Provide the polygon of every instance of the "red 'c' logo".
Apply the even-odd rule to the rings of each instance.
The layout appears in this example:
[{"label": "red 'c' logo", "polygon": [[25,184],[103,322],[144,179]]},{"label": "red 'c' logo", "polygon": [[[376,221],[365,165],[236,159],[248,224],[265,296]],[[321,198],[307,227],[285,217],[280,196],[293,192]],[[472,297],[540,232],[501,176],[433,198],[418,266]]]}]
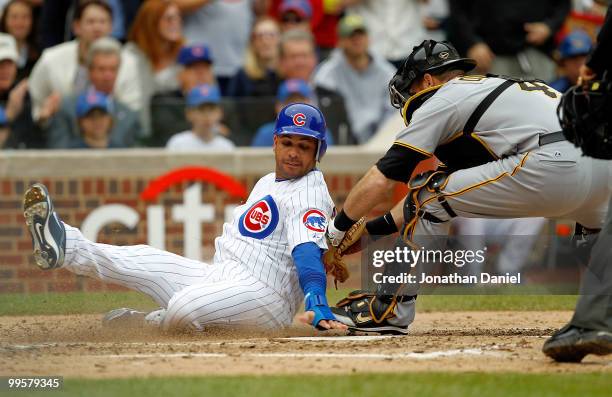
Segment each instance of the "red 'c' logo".
[{"label": "red 'c' logo", "polygon": [[306,116],[302,113],[298,113],[293,116],[293,121],[294,125],[299,126],[304,126],[306,122]]}]

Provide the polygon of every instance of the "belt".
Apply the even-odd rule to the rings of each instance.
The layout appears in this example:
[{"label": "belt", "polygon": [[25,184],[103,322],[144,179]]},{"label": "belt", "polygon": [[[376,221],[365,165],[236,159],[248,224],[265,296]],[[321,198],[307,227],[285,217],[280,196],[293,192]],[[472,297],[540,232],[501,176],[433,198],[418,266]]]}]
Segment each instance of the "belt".
[{"label": "belt", "polygon": [[566,140],[565,135],[564,137],[563,131],[559,131],[555,132],[539,136],[539,146],[543,146],[549,144]]}]

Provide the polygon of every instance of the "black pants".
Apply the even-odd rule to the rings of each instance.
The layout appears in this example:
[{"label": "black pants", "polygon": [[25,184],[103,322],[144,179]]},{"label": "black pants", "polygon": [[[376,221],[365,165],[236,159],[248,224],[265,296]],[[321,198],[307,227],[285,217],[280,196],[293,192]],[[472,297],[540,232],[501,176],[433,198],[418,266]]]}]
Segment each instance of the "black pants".
[{"label": "black pants", "polygon": [[583,276],[580,291],[580,295],[571,324],[578,327],[600,330],[612,331],[612,198],[604,226],[592,250],[591,256],[591,260]]}]

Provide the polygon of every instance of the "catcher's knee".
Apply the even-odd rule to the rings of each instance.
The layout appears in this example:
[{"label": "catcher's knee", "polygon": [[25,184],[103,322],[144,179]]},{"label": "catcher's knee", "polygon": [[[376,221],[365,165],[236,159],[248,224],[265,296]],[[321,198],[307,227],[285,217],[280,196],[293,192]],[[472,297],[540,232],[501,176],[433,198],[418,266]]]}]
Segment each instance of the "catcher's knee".
[{"label": "catcher's knee", "polygon": [[409,183],[409,192],[404,203],[404,214],[405,226],[404,235],[411,233],[417,220],[422,219],[434,223],[441,223],[446,222],[457,216],[447,201],[445,196],[441,191],[446,187],[450,175],[442,171],[428,171],[414,177]]}]

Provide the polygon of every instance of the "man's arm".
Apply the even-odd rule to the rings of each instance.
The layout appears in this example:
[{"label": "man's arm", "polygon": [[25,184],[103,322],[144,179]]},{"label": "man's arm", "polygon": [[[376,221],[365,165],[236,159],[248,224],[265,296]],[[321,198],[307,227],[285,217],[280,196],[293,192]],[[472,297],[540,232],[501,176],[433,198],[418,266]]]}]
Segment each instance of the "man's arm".
[{"label": "man's arm", "polygon": [[292,252],[292,257],[297,270],[300,285],[304,293],[305,311],[304,315],[299,318],[302,322],[310,324],[314,327],[325,330],[332,329],[347,329],[346,325],[336,321],[334,316],[329,307],[326,297],[326,277],[323,264],[321,259],[322,251],[320,247],[314,242],[308,242],[297,245]]},{"label": "man's arm", "polygon": [[[386,198],[386,194],[393,188],[396,182],[407,183],[415,168],[423,160],[432,156],[431,155],[397,141],[378,162],[366,174],[349,193],[342,210],[328,228],[327,234],[333,245],[337,246],[343,238],[345,232],[358,220],[369,213],[375,206]],[[403,217],[393,217],[394,221],[401,226]]]}]

